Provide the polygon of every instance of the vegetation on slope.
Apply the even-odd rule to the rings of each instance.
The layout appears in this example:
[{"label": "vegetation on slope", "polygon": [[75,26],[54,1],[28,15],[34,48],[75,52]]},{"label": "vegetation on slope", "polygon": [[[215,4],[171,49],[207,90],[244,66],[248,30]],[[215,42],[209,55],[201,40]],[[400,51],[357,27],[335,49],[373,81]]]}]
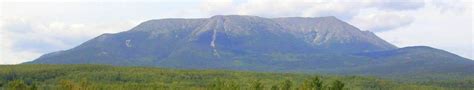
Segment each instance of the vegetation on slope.
[{"label": "vegetation on slope", "polygon": [[65,90],[95,90],[99,89],[116,90],[130,89],[134,90],[153,89],[175,89],[179,90],[186,89],[211,90],[348,90],[375,90],[398,89],[402,90],[413,89],[419,90],[454,89],[473,89],[474,82],[461,82],[467,85],[461,86],[456,86],[452,87],[443,85],[453,84],[458,85],[459,82],[432,83],[398,82],[371,77],[349,76],[320,75],[308,74],[274,73],[265,73],[217,70],[184,70],[144,67],[121,67],[101,65],[4,65],[0,67],[0,90],[6,89],[21,90],[48,90],[52,89]]}]

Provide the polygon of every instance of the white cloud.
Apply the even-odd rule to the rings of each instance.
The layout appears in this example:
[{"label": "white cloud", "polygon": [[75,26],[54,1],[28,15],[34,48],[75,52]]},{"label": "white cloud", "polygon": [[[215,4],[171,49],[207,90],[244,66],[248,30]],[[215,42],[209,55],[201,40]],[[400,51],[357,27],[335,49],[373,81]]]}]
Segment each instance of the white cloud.
[{"label": "white cloud", "polygon": [[421,8],[425,5],[425,1],[423,0],[367,0],[370,2],[365,2],[369,4],[367,5],[370,6],[376,7],[383,10],[389,10],[393,11],[404,10],[415,10]]},{"label": "white cloud", "polygon": [[238,5],[236,11],[238,14],[249,15],[256,15],[266,17],[276,17],[301,16],[303,12],[301,12],[312,5],[310,4],[314,4],[313,1],[309,1],[297,0],[291,1],[293,0],[249,0],[248,2],[244,3]]},{"label": "white cloud", "polygon": [[362,15],[360,14],[354,17],[355,18],[351,20],[350,23],[358,27],[363,30],[367,30],[375,32],[390,30],[391,30],[405,26],[409,25],[410,24],[414,21],[414,17],[409,15],[398,13],[389,12],[381,11],[382,12],[371,13],[366,15]]},{"label": "white cloud", "polygon": [[[0,17],[0,58],[0,63],[3,64],[8,64],[19,63],[23,61],[21,60],[31,59],[32,57],[36,57],[40,54],[36,53],[20,51],[14,51],[11,49],[13,46],[12,42],[13,44],[14,39],[11,39],[8,35],[9,31],[7,31],[4,29],[2,29],[9,25],[6,25],[7,22],[11,22],[13,19],[6,19],[2,17]],[[16,23],[25,23],[24,19],[20,19],[16,18],[14,19],[17,20],[19,21]],[[20,30],[15,30],[18,31]]]},{"label": "white cloud", "polygon": [[196,0],[2,0],[5,2],[113,2],[111,3],[116,2],[192,2]]},{"label": "white cloud", "polygon": [[204,12],[208,12],[206,13],[210,15],[227,14],[235,14],[234,10],[235,8],[233,4],[234,2],[231,0],[205,0],[201,3],[200,7],[200,11]]},{"label": "white cloud", "polygon": [[[442,8],[440,8],[434,4],[431,3],[426,5],[426,7],[416,11],[411,14],[416,19],[411,25],[393,30],[384,32],[377,33],[377,35],[390,42],[399,46],[417,46],[421,45],[425,46],[429,46],[442,49],[459,55],[465,57],[472,59],[474,58],[474,43],[473,38],[474,32],[472,28],[472,6],[467,6],[460,11],[451,11],[441,12]],[[457,3],[456,1],[452,3]]]},{"label": "white cloud", "polygon": [[86,24],[74,23],[70,23],[54,21],[50,22],[39,22],[33,19],[22,18],[14,17],[0,17],[0,23],[1,27],[0,28],[2,37],[1,38],[1,44],[0,51],[2,59],[5,59],[0,63],[9,64],[13,64],[32,60],[42,54],[56,51],[68,49],[78,45],[83,42],[94,37],[99,35],[103,33],[113,33],[130,29],[133,25],[134,26],[138,24],[134,21],[127,22],[109,23],[108,24],[102,23],[90,23]]},{"label": "white cloud", "polygon": [[429,0],[430,4],[434,5],[434,7],[438,8],[441,13],[450,12],[462,13],[463,12],[467,9],[472,8],[472,1],[470,0]]},{"label": "white cloud", "polygon": [[329,2],[325,2],[321,3],[316,3],[311,7],[303,12],[303,16],[307,17],[311,17],[330,16],[335,16],[341,19],[346,20],[353,18],[353,16],[357,15],[358,14],[360,9],[362,9],[363,4],[351,3],[330,2]]},{"label": "white cloud", "polygon": [[304,0],[251,0],[245,3],[235,5],[237,14],[250,15],[254,15],[268,17],[292,17],[299,16],[308,17],[331,16],[335,16],[340,18],[349,19],[354,15],[358,13],[358,9],[362,7],[361,3],[355,3],[338,1]]}]

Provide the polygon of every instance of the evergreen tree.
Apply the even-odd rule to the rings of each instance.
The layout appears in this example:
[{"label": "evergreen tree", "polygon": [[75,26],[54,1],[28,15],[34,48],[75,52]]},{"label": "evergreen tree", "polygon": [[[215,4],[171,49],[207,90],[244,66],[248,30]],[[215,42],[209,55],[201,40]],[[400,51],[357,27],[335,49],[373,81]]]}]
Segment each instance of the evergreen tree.
[{"label": "evergreen tree", "polygon": [[228,90],[240,90],[240,85],[239,87],[238,83],[234,82],[236,81],[230,80],[228,81],[226,81],[224,87],[225,85],[225,89]]},{"label": "evergreen tree", "polygon": [[80,82],[80,84],[81,90],[87,90],[91,87],[89,87],[89,83],[86,79],[82,79]]},{"label": "evergreen tree", "polygon": [[75,90],[75,88],[76,88],[74,83],[72,81],[68,80],[61,80],[60,83],[60,89],[63,90]]},{"label": "evergreen tree", "polygon": [[299,88],[303,90],[322,90],[322,86],[323,82],[321,81],[319,77],[315,77],[308,80],[305,80],[301,86]]},{"label": "evergreen tree", "polygon": [[8,88],[11,90],[27,90],[27,86],[28,88],[27,84],[26,84],[21,80],[13,80],[15,81],[10,81],[8,84]]},{"label": "evergreen tree", "polygon": [[278,86],[276,85],[272,85],[271,90],[278,90]]},{"label": "evergreen tree", "polygon": [[311,84],[312,90],[322,90],[323,85],[323,81],[318,77],[315,77],[311,80]]},{"label": "evergreen tree", "polygon": [[216,78],[213,82],[212,84],[211,82],[211,88],[210,86],[211,90],[223,90],[224,88],[224,83],[220,78]]},{"label": "evergreen tree", "polygon": [[36,83],[32,83],[30,87],[28,87],[29,89],[27,90],[37,90],[38,88]]},{"label": "evergreen tree", "polygon": [[344,83],[343,83],[340,81],[339,80],[335,80],[332,84],[331,90],[343,90],[344,86]]},{"label": "evergreen tree", "polygon": [[290,80],[284,80],[286,81],[282,82],[280,87],[282,87],[279,89],[284,90],[291,90],[292,86],[292,81]]},{"label": "evergreen tree", "polygon": [[5,77],[4,77],[6,81],[12,81],[16,79],[17,75],[16,71],[12,69],[10,69],[7,73]]},{"label": "evergreen tree", "polygon": [[260,81],[261,80],[256,80],[255,82],[254,80],[251,86],[251,89],[256,90],[263,90],[264,86]]}]

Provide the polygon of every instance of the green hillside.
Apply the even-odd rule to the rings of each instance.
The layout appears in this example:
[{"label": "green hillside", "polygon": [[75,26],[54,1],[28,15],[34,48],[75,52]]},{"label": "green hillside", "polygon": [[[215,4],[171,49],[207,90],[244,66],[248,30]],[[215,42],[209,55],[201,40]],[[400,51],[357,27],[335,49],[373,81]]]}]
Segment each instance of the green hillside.
[{"label": "green hillside", "polygon": [[95,90],[99,89],[116,90],[159,89],[171,89],[180,90],[184,89],[213,90],[285,90],[289,89],[294,90],[327,90],[338,90],[342,89],[347,90],[383,90],[392,89],[407,90],[411,89],[415,90],[458,89],[474,89],[474,79],[465,79],[464,81],[416,82],[415,81],[405,82],[381,79],[373,77],[347,76],[322,75],[310,74],[270,73],[245,72],[239,71],[209,70],[184,70],[144,67],[124,67],[100,65],[2,65],[0,68],[0,90],[8,89],[22,90],[48,90],[52,89],[63,90]]}]

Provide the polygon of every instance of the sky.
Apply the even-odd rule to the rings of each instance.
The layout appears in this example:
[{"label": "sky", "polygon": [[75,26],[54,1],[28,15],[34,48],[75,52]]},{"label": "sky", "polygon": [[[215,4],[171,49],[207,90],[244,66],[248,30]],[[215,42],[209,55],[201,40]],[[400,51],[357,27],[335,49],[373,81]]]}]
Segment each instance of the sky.
[{"label": "sky", "polygon": [[416,46],[428,46],[445,50],[470,59],[474,59],[474,45],[472,23],[473,9],[472,11],[473,2],[469,0],[2,0],[0,3],[0,64],[17,64],[33,60],[44,54],[57,51],[70,49],[86,41],[104,33],[115,33],[129,30],[140,23],[144,21],[152,19],[173,18],[207,18],[216,15],[251,15],[270,18],[279,17],[311,17],[334,16],[355,26],[365,31],[371,31],[383,39],[399,47]]}]

